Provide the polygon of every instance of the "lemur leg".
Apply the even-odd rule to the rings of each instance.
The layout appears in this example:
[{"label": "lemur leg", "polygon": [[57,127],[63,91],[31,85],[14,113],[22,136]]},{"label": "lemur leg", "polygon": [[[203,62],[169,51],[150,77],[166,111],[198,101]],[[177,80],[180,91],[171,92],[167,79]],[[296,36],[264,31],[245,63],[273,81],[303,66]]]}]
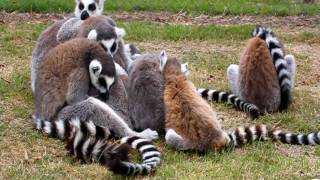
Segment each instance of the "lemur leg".
[{"label": "lemur leg", "polygon": [[125,120],[120,117],[110,106],[96,98],[90,97],[89,100],[91,102],[101,109],[106,113],[104,114],[109,114],[107,125],[114,134],[119,137],[132,136],[138,136],[142,138],[151,139],[156,139],[158,138],[158,134],[157,132],[150,129],[147,129],[139,133],[131,129],[125,121]]},{"label": "lemur leg", "polygon": [[232,64],[228,67],[227,72],[228,80],[233,94],[238,95],[238,83],[239,69],[239,65],[233,64]]},{"label": "lemur leg", "polygon": [[287,64],[287,68],[290,74],[291,78],[291,89],[293,89],[294,85],[295,78],[296,72],[296,66],[295,57],[293,55],[289,54],[285,56],[286,64]]},{"label": "lemur leg", "polygon": [[191,143],[184,139],[172,129],[168,129],[166,132],[165,139],[167,144],[172,146],[179,150],[194,150],[194,146]]},{"label": "lemur leg", "polygon": [[73,70],[70,75],[69,78],[68,90],[66,98],[66,100],[69,105],[72,104],[82,101],[88,98],[88,94],[89,86],[88,84],[89,80],[87,73],[88,70],[84,68],[80,68],[80,69]]}]

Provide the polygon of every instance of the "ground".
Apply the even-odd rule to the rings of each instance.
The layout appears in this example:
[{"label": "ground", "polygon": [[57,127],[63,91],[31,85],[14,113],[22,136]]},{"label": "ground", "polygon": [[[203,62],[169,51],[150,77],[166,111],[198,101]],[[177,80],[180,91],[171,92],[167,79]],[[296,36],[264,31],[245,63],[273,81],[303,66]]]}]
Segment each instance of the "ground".
[{"label": "ground", "polygon": [[[216,109],[225,128],[231,128],[242,124],[265,123],[294,132],[311,132],[320,130],[320,29],[319,14],[286,16],[282,17],[275,16],[233,15],[190,15],[185,13],[135,12],[112,12],[112,17],[116,19],[119,25],[127,30],[126,42],[134,43],[145,52],[158,52],[163,49],[167,50],[168,54],[190,64],[191,70],[191,80],[199,87],[207,87],[225,90],[229,90],[225,71],[230,63],[238,63],[241,52],[256,23],[271,26],[283,41],[286,52],[296,55],[298,73],[296,79],[293,102],[288,111],[284,113],[269,114],[253,121],[248,118],[245,114],[236,110],[229,105],[212,103],[212,107]],[[31,118],[34,108],[33,98],[30,87],[30,66],[32,50],[41,31],[55,20],[62,18],[64,14],[6,13],[1,11],[0,16],[0,147],[0,179],[94,179],[109,179],[119,177],[113,175],[103,167],[96,164],[82,164],[68,155],[63,143],[59,140],[48,138],[41,133],[34,130]],[[276,142],[259,142],[247,145],[238,149],[217,153],[211,152],[203,156],[195,154],[178,152],[166,146],[162,138],[156,142],[163,155],[162,164],[156,172],[144,179],[262,179],[301,179],[320,178],[320,148],[316,146],[294,146],[286,145]],[[135,161],[140,160],[134,156]]]}]

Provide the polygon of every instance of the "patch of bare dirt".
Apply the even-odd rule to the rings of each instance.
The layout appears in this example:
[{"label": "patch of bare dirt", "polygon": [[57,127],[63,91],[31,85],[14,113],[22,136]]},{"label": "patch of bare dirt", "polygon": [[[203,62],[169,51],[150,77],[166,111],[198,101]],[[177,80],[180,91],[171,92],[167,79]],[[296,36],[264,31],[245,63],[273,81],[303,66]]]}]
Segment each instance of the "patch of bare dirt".
[{"label": "patch of bare dirt", "polygon": [[166,12],[125,12],[121,13],[117,13],[111,15],[114,19],[128,21],[153,21],[165,23],[193,24],[226,24],[224,25],[233,24],[263,24],[270,25],[293,26],[304,26],[313,27],[320,24],[320,15],[310,16],[306,16],[302,15],[298,16],[287,16],[283,17],[271,16],[251,16],[247,15],[235,16],[228,15],[228,16],[223,15],[213,16],[205,15],[195,16],[191,16],[184,13],[174,14]]},{"label": "patch of bare dirt", "polygon": [[[162,23],[187,24],[195,24],[199,25],[214,24],[222,24],[226,25],[235,24],[258,24],[271,25],[292,26],[315,27],[320,25],[320,15],[308,16],[310,15],[288,16],[283,17],[273,16],[256,16],[244,15],[238,16],[224,15],[212,16],[206,15],[192,16],[185,13],[180,13],[176,14],[168,12],[117,12],[112,14],[108,14],[115,20],[130,21],[152,21]],[[33,22],[48,22],[58,20],[68,15],[66,14],[60,14],[52,13],[48,14],[28,13],[9,13],[2,11],[0,13],[0,23],[10,23]]]}]

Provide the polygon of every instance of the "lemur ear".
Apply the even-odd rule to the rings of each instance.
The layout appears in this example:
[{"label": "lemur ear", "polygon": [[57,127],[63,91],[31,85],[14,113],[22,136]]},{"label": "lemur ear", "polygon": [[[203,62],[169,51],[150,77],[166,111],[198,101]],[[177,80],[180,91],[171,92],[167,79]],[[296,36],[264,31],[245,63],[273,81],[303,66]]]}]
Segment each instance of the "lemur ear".
[{"label": "lemur ear", "polygon": [[160,71],[162,72],[166,63],[167,63],[167,58],[168,60],[166,52],[164,49],[162,52],[161,50],[160,57]]},{"label": "lemur ear", "polygon": [[87,38],[90,40],[97,40],[97,31],[94,29],[90,31]]},{"label": "lemur ear", "polygon": [[123,28],[113,27],[115,28],[115,32],[117,36],[117,38],[118,40],[124,37],[126,33],[124,29]]},{"label": "lemur ear", "polygon": [[188,76],[190,72],[189,73],[189,68],[188,63],[183,63],[185,64],[181,64],[181,68],[182,74],[183,72],[185,76]]}]

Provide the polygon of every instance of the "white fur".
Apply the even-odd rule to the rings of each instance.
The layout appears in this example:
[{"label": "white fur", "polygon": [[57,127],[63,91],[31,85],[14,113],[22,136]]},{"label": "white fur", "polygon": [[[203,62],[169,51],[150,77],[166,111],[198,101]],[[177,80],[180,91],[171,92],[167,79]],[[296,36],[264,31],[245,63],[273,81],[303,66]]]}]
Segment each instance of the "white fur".
[{"label": "white fur", "polygon": [[[99,3],[96,3],[95,0],[76,0],[76,4],[75,11],[74,13],[76,17],[80,18],[81,14],[84,11],[88,11],[86,12],[90,15],[88,16],[94,16],[101,15],[103,14],[104,6],[104,1],[106,0],[99,0]],[[90,11],[88,8],[89,5],[92,4],[93,2],[96,6],[96,10],[94,11]],[[80,2],[82,2],[84,6],[84,9],[80,10],[78,7]]]},{"label": "white fur", "polygon": [[112,47],[115,42],[116,44],[116,40],[114,39],[110,39],[106,40],[102,40],[101,42],[106,49],[107,49],[109,54],[113,57],[114,55],[117,51],[117,50],[118,46],[115,51],[111,52],[111,47]]},{"label": "white fur", "polygon": [[181,71],[186,75],[184,76],[188,76],[190,73],[188,63],[183,63],[185,64],[181,64]]},{"label": "white fur", "polygon": [[160,57],[160,67],[161,73],[163,71],[164,67],[167,62],[168,58],[165,50],[163,50],[162,52],[161,50]]},{"label": "white fur", "polygon": [[87,122],[86,125],[89,131],[92,136],[96,135],[96,127],[94,123],[90,120],[90,121]]},{"label": "white fur", "polygon": [[208,100],[213,100],[213,94],[217,91],[215,90],[209,90],[208,93]]},{"label": "white fur", "polygon": [[115,29],[115,31],[117,35],[117,40],[118,40],[122,39],[125,35],[126,33],[124,29],[122,28],[114,27]]},{"label": "white fur", "polygon": [[147,142],[145,141],[150,142],[146,139],[138,139],[132,142],[132,146],[135,150],[137,146],[137,145],[142,142]]},{"label": "white fur", "polygon": [[315,133],[312,133],[307,136],[308,138],[308,140],[309,144],[314,145],[316,145],[316,141],[315,143],[313,136],[314,138]]},{"label": "white fur", "polygon": [[64,121],[60,119],[54,123],[56,123],[56,125],[58,132],[59,137],[62,139],[64,138],[65,131],[64,122]]},{"label": "white fur", "polygon": [[115,79],[114,77],[106,76],[105,75],[105,79],[107,83],[107,87],[109,91],[111,85],[114,83]]},{"label": "white fur", "polygon": [[118,63],[114,62],[115,64],[116,74],[117,76],[124,75],[129,75],[127,73]]},{"label": "white fur", "polygon": [[74,151],[74,154],[77,154],[76,149],[77,146],[83,136],[83,135],[82,131],[78,130],[76,133],[76,135],[74,139],[73,147]]},{"label": "white fur", "polygon": [[94,29],[90,31],[87,38],[90,40],[95,40],[96,42],[97,38],[97,34],[98,35],[96,30]]},{"label": "white fur", "polygon": [[143,159],[145,159],[145,157],[153,155],[157,155],[160,156],[160,153],[157,151],[149,151],[151,152],[147,152],[143,154]]},{"label": "white fur", "polygon": [[145,150],[146,149],[152,148],[156,146],[150,144],[149,145],[145,145],[140,148],[139,151],[141,152]]}]

